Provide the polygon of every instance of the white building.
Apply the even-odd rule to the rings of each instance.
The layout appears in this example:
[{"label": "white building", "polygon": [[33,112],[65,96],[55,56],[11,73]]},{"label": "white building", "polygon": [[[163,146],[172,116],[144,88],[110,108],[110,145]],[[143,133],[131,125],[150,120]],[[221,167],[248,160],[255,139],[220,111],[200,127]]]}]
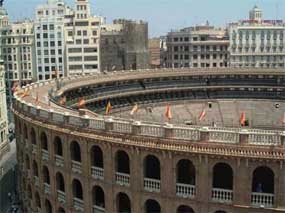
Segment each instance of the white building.
[{"label": "white building", "polygon": [[249,20],[243,20],[236,23],[232,23],[229,25],[230,45],[229,49],[230,53],[230,66],[235,67],[267,67],[265,68],[284,67],[285,65],[284,37],[285,31],[285,25],[283,21],[279,20],[262,20],[262,12],[259,8],[255,6],[249,13]]},{"label": "white building", "polygon": [[100,27],[104,22],[104,17],[92,16],[91,14],[90,5],[88,0],[76,0],[75,5],[75,9],[73,17],[70,23],[65,23],[66,56],[67,70],[68,75],[84,74],[88,74],[95,73],[100,71],[100,51],[99,43],[100,33]]},{"label": "white building", "polygon": [[8,132],[8,126],[7,111],[6,96],[5,83],[5,79],[3,62],[1,59],[0,64],[0,160],[6,151],[7,152],[9,150],[8,137],[7,138]]},{"label": "white building", "polygon": [[65,15],[69,10],[64,4],[63,0],[48,0],[46,4],[40,6],[36,9],[35,28],[36,53],[37,75],[37,80],[45,80],[55,78],[57,73],[59,77],[65,75],[65,64],[64,31]]}]

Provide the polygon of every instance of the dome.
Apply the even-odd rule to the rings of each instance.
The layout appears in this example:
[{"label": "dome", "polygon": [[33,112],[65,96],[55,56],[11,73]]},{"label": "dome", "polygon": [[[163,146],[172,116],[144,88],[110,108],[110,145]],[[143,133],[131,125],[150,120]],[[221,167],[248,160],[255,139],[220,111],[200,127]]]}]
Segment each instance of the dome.
[{"label": "dome", "polygon": [[0,16],[8,16],[8,14],[5,8],[1,7],[0,8]]}]

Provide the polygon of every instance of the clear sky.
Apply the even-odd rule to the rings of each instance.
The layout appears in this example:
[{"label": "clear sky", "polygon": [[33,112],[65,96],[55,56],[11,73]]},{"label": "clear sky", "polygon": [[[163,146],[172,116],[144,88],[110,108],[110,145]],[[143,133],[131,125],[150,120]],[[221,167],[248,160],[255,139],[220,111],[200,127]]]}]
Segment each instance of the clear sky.
[{"label": "clear sky", "polygon": [[[149,34],[151,37],[155,36],[164,35],[172,29],[177,29],[193,25],[205,23],[208,19],[211,24],[219,26],[225,26],[226,23],[243,19],[248,17],[248,12],[256,3],[263,11],[265,19],[285,19],[285,0],[90,0],[92,7],[92,13],[96,15],[101,15],[107,18],[107,22],[111,22],[115,18],[141,19],[149,22]],[[40,4],[46,2],[46,0],[5,0],[4,4],[12,20],[20,20],[26,18],[33,18],[35,7]],[[73,6],[75,0],[65,0],[66,4]]]}]

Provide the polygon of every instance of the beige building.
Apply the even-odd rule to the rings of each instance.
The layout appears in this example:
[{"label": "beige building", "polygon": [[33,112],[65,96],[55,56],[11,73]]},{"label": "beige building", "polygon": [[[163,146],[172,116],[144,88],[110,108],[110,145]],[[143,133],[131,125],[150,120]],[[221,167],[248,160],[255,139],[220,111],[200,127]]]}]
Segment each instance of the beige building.
[{"label": "beige building", "polygon": [[168,33],[166,41],[167,49],[166,58],[166,67],[172,67],[176,68],[181,67],[192,67],[201,68],[206,67],[210,68],[221,67],[227,67],[228,63],[228,47],[229,43],[226,30],[224,29],[218,29],[213,27],[206,24],[207,25],[187,28],[183,29],[179,31],[175,31]]},{"label": "beige building", "polygon": [[160,67],[161,53],[161,47],[160,49],[161,42],[160,38],[151,38],[153,39],[149,39],[148,46],[149,50],[150,66],[152,68],[158,68]]},{"label": "beige building", "polygon": [[99,42],[100,34],[100,27],[104,22],[104,17],[92,16],[91,14],[90,5],[88,0],[76,0],[75,5],[75,10],[70,22],[65,24],[65,30],[66,52],[67,75],[70,76],[78,74],[90,74],[95,73],[100,71],[100,46],[99,48],[100,40]]}]

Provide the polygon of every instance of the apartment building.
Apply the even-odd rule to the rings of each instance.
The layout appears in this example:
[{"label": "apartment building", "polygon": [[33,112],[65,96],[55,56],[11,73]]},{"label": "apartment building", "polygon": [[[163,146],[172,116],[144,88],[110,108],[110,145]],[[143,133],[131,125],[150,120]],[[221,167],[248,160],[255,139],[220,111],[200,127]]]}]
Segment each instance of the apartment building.
[{"label": "apartment building", "polygon": [[249,13],[249,19],[240,21],[229,25],[230,44],[229,52],[230,50],[230,66],[235,67],[248,67],[279,68],[283,68],[285,65],[285,53],[284,48],[285,44],[284,40],[285,28],[285,23],[281,20],[264,20],[262,16],[262,12],[256,5]]},{"label": "apartment building", "polygon": [[65,14],[68,14],[70,10],[64,3],[63,0],[48,0],[46,4],[41,5],[36,8],[35,23],[35,41],[37,73],[37,80],[41,81],[63,76],[66,75],[65,62],[65,49],[64,32]]},{"label": "apartment building", "polygon": [[229,43],[227,31],[226,29],[215,28],[207,23],[207,24],[200,26],[191,27],[182,29],[183,30],[169,32],[167,36],[166,41],[167,50],[165,54],[166,56],[166,61],[162,62],[168,67],[176,68],[181,67],[192,67],[201,68],[206,67],[210,68],[221,67],[228,67],[228,62],[229,54],[228,49]]},{"label": "apartment building", "polygon": [[65,23],[65,30],[66,52],[66,61],[68,74],[69,76],[79,74],[90,74],[95,73],[100,71],[100,29],[101,25],[105,22],[103,17],[96,16],[92,16],[91,13],[90,5],[88,0],[76,0],[74,14],[70,17],[70,21]]}]

